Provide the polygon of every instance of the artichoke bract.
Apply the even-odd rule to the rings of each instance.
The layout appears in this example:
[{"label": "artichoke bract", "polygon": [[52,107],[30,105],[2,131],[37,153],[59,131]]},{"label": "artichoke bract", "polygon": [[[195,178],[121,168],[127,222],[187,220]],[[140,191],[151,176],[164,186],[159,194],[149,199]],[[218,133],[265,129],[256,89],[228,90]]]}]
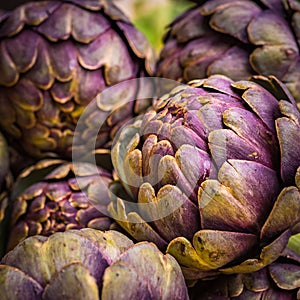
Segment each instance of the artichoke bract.
[{"label": "artichoke bract", "polygon": [[247,274],[225,275],[217,279],[199,282],[196,286],[190,289],[190,299],[195,300],[199,299],[203,300],[214,299],[222,300],[229,299],[275,299],[288,300],[299,299],[300,293],[300,256],[287,249],[276,261],[263,269],[256,272]]},{"label": "artichoke bract", "polygon": [[0,265],[0,281],[1,299],[6,300],[63,299],[105,300],[110,299],[130,299],[134,300],[147,299],[176,299],[181,300],[188,299],[187,290],[179,265],[171,255],[161,253],[153,243],[142,242],[134,245],[132,241],[121,233],[114,231],[108,231],[104,232],[92,229],[83,229],[81,230],[72,230],[61,233],[56,233],[50,237],[36,236],[28,238],[20,244],[3,258]]},{"label": "artichoke bract", "polygon": [[26,169],[19,175],[13,187],[14,193],[12,197],[13,203],[12,211],[10,221],[10,231],[7,250],[10,250],[27,237],[39,234],[47,236],[59,231],[63,231],[71,229],[79,229],[87,227],[102,230],[108,230],[113,221],[108,217],[107,206],[110,201],[108,193],[108,187],[112,179],[111,173],[99,167],[95,167],[87,163],[74,163],[52,159],[43,160],[32,166]]},{"label": "artichoke bract", "polygon": [[[72,140],[78,119],[86,106],[100,92],[108,87],[125,80],[150,75],[153,71],[153,51],[143,34],[134,28],[126,16],[110,1],[97,1],[71,0],[69,1],[37,1],[24,4],[9,12],[0,12],[0,111],[1,117],[0,126],[15,146],[33,157],[58,156],[62,158],[71,157]],[[101,135],[98,147],[105,147],[109,140],[110,131],[119,119],[123,119],[137,110],[135,102],[118,114],[118,120],[111,121]]]},{"label": "artichoke bract", "polygon": [[300,69],[299,43],[300,37],[300,9],[298,1],[292,0],[280,0],[276,1],[256,0],[236,1],[228,0],[209,0],[205,1],[194,1],[199,2],[198,6],[194,7],[177,17],[170,25],[164,39],[164,47],[161,52],[158,67],[158,75],[164,77],[187,82],[193,79],[204,78],[213,74],[223,74],[235,80],[247,79],[251,75],[259,74],[267,76],[272,74],[285,83],[296,100],[300,103],[300,87],[299,83]]},{"label": "artichoke bract", "polygon": [[192,81],[189,85],[181,85],[155,102],[153,108],[134,122],[126,126],[119,134],[112,149],[112,160],[120,181],[130,196],[128,200],[112,190],[115,199],[109,204],[109,210],[113,218],[138,241],[146,240],[151,241],[174,256],[182,266],[187,279],[201,278],[219,272],[228,273],[252,272],[262,268],[276,259],[285,247],[291,234],[291,228],[299,221],[300,213],[300,114],[295,102],[285,86],[274,77],[257,76],[251,81],[234,81],[222,75],[214,75],[206,79]]}]

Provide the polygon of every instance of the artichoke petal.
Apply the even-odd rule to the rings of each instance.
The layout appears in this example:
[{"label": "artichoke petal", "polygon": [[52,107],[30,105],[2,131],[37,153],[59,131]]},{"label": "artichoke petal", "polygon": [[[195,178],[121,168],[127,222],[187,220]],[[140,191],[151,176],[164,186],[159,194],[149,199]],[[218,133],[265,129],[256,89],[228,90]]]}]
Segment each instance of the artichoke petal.
[{"label": "artichoke petal", "polygon": [[[144,281],[148,285],[149,293],[153,299],[187,299],[186,289],[184,288],[183,279],[176,260],[171,255],[163,255],[154,244],[142,242],[129,249],[120,256],[118,261],[109,267],[108,267],[106,273],[112,267],[120,266],[124,269],[130,270],[137,273],[139,280]],[[150,274],[149,273],[153,275],[145,278],[145,274]],[[163,290],[158,287],[164,286]],[[164,277],[160,275],[164,273]],[[104,275],[104,283],[105,281],[105,274]]]},{"label": "artichoke petal", "polygon": [[131,79],[137,71],[137,68],[133,62],[128,54],[128,50],[122,41],[121,38],[114,34],[114,33],[111,29],[108,30],[102,35],[91,43],[87,45],[83,45],[78,47],[80,55],[79,57],[79,61],[83,67],[93,70],[97,69],[101,66],[104,66],[105,76],[106,82],[110,85],[117,83],[126,79]]},{"label": "artichoke petal", "polygon": [[73,44],[69,41],[64,41],[59,43],[52,46],[48,51],[51,62],[48,63],[51,67],[51,71],[55,78],[61,82],[66,82],[72,79],[78,69],[77,54],[77,50]]},{"label": "artichoke petal", "polygon": [[103,255],[110,264],[117,260],[118,257],[125,251],[132,246],[133,246],[133,242],[128,238],[124,235],[119,232],[112,230],[102,232],[97,230],[95,230],[88,228],[84,228],[79,231],[77,230],[72,231],[72,233],[85,237],[92,241],[101,251]]},{"label": "artichoke petal", "polygon": [[[279,78],[283,78],[287,74],[289,70],[296,62],[298,53],[288,45],[279,45],[273,46],[265,45],[256,49],[252,52],[249,59],[252,67],[257,73],[265,75],[273,74]],[[277,67],[280,66],[280,69]]]},{"label": "artichoke petal", "polygon": [[214,166],[211,162],[209,155],[204,151],[190,145],[182,145],[177,151],[175,155],[176,160],[178,165],[180,169],[192,188],[194,188],[201,182],[208,178],[212,178],[215,174]]},{"label": "artichoke petal", "polygon": [[[94,99],[97,95],[105,86],[103,75],[101,70],[97,70],[89,72],[90,71],[80,68],[77,71],[77,80],[74,81],[74,91],[78,91],[75,94],[74,99],[75,103],[82,105],[85,105],[91,101],[91,99]],[[73,110],[72,108],[71,111]]]},{"label": "artichoke petal", "polygon": [[15,85],[19,78],[16,68],[16,67],[5,46],[5,43],[1,43],[0,46],[0,54],[3,59],[1,59],[0,63],[1,71],[2,69],[0,80],[1,85],[10,86]]},{"label": "artichoke petal", "polygon": [[187,144],[188,144],[203,150],[206,150],[207,148],[206,142],[201,138],[192,130],[185,126],[177,126],[173,128],[172,127],[170,139],[177,149],[181,147],[182,145]]},{"label": "artichoke petal", "polygon": [[152,73],[155,69],[155,62],[156,64],[155,56],[153,50],[149,45],[143,35],[139,31],[133,30],[132,29],[129,25],[125,23],[117,22],[118,25],[124,33],[131,47],[131,48],[137,56],[141,58],[145,58],[145,56],[148,56],[152,58],[148,60],[146,64],[146,68],[149,73]]},{"label": "artichoke petal", "polygon": [[[75,6],[72,10],[72,36],[77,42],[86,44],[89,43],[95,39],[109,29],[110,25],[108,20],[103,16],[99,14],[91,14],[87,11],[83,9],[79,8]],[[78,19],[81,19],[81,22],[78,22]]]},{"label": "artichoke petal", "polygon": [[[286,184],[294,184],[294,178],[297,169],[300,165],[300,150],[298,145],[300,145],[300,138],[299,134],[300,126],[300,113],[294,109],[288,102],[282,100],[281,105],[281,109],[286,116],[288,117],[284,117],[277,119],[276,124],[281,152],[281,175]],[[293,143],[288,143],[288,141],[292,139]],[[288,140],[286,138],[284,137],[289,136]]]},{"label": "artichoke petal", "polygon": [[[17,107],[18,108],[22,110],[18,111],[20,114],[24,114],[24,110],[28,111],[27,112],[27,113],[37,111],[43,106],[42,94],[33,83],[26,79],[21,79],[16,85],[13,90],[9,93],[9,97],[11,97],[13,102]],[[34,121],[24,124],[25,128],[29,128],[32,127],[32,122],[36,122]],[[26,90],[26,93],[24,93],[24,90]],[[30,117],[33,118],[35,117]]]},{"label": "artichoke petal", "polygon": [[64,40],[68,38],[70,36],[72,28],[72,5],[71,5],[67,3],[62,3],[59,9],[57,9],[39,26],[37,30],[42,34],[46,36],[49,40],[54,42],[60,40]]},{"label": "artichoke petal", "polygon": [[[19,73],[28,71],[36,62],[38,52],[37,49],[37,45],[40,40],[37,34],[27,30],[23,30],[17,38],[12,37],[11,39],[3,42],[3,43],[15,65],[17,70]],[[26,45],[32,45],[29,47]],[[22,55],[19,54],[21,51]],[[6,62],[9,63],[9,60]]]},{"label": "artichoke petal", "polygon": [[[189,78],[201,78],[205,77],[206,71],[210,64],[229,48],[228,44],[218,42],[218,37],[209,36],[205,36],[205,37],[197,39],[193,41],[186,45],[182,51],[180,58],[178,58],[179,64],[185,67],[183,74],[183,78],[185,81],[189,81]],[[170,77],[176,76],[176,69],[174,74],[170,73]],[[172,71],[167,64],[168,72],[173,72]],[[168,59],[175,59],[172,56]],[[179,74],[182,72],[179,70]],[[174,63],[176,66],[176,61]]]},{"label": "artichoke petal", "polygon": [[221,184],[216,180],[206,180],[199,190],[198,198],[199,196],[199,205],[201,220],[201,224],[203,228],[208,229],[214,228],[218,229],[243,231],[244,232],[251,231],[256,232],[258,225],[253,218],[254,214],[251,210],[232,195],[230,189]]},{"label": "artichoke petal", "polygon": [[162,176],[159,178],[159,182],[161,186],[170,185],[168,184],[173,185],[177,187],[193,201],[196,202],[196,196],[194,192],[194,190],[197,186],[197,181],[191,182],[188,181],[185,177],[183,173],[178,165],[176,158],[170,155],[166,155],[161,158],[161,159],[158,166],[158,176]]},{"label": "artichoke petal", "polygon": [[285,248],[291,235],[290,231],[286,230],[277,238],[271,243],[263,248],[262,249],[259,258],[247,259],[241,263],[232,267],[228,267],[226,268],[220,269],[220,272],[227,274],[240,273],[248,273],[255,272],[270,264],[276,260],[281,254]]},{"label": "artichoke petal", "polygon": [[258,145],[254,145],[251,140],[245,139],[241,137],[237,134],[231,130],[227,129],[219,129],[211,132],[209,136],[209,145],[212,157],[214,160],[218,168],[220,168],[226,160],[231,159],[252,160],[260,163],[270,168],[277,162],[273,162],[272,159],[274,156],[272,152],[276,152],[276,143],[275,147],[271,148],[270,145],[265,145],[261,147]]},{"label": "artichoke petal", "polygon": [[281,288],[287,290],[292,290],[296,288],[299,288],[300,284],[300,266],[298,265],[291,264],[285,263],[275,263],[277,264],[272,264],[269,266],[270,274],[275,283]]},{"label": "artichoke petal", "polygon": [[204,260],[198,254],[193,246],[190,241],[183,237],[177,237],[170,242],[167,248],[166,252],[173,256],[180,264],[181,265],[190,268],[196,268],[196,272],[207,271],[211,270],[211,266]]},{"label": "artichoke petal", "polygon": [[259,292],[267,290],[269,287],[270,289],[270,284],[268,278],[267,270],[265,269],[266,268],[262,269],[253,273],[247,273],[243,275],[243,282],[245,286],[247,289],[255,292]]},{"label": "artichoke petal", "polygon": [[142,154],[140,150],[136,149],[132,151],[125,157],[124,162],[124,167],[126,179],[126,183],[130,188],[130,189],[135,198],[136,197],[138,193],[138,186],[139,186],[143,183],[142,164]]},{"label": "artichoke petal", "polygon": [[214,30],[228,34],[236,38],[245,43],[248,43],[247,28],[250,21],[258,15],[260,14],[261,10],[258,5],[250,1],[246,1],[239,3],[236,2],[235,5],[229,6],[224,6],[220,5],[220,7],[216,9],[213,15],[210,19],[210,25]]},{"label": "artichoke petal", "polygon": [[290,45],[290,47],[298,52],[296,43],[287,23],[280,15],[276,14],[270,10],[266,10],[253,19],[248,28],[249,33],[249,37],[254,44],[259,45],[268,45],[272,44],[279,45]]},{"label": "artichoke petal", "polygon": [[50,88],[53,84],[55,79],[53,75],[54,75],[52,71],[51,66],[49,54],[48,55],[49,51],[47,44],[42,40],[41,39],[37,47],[37,52],[38,52],[35,64],[34,65],[27,73],[27,78],[34,84],[39,88],[45,90]]},{"label": "artichoke petal", "polygon": [[233,84],[233,80],[230,78],[225,76],[219,75],[213,75],[203,80],[202,86],[205,88],[211,88],[215,91],[217,91],[225,94],[231,97],[226,97],[227,101],[228,101],[236,103],[238,98],[237,94],[234,92],[232,88]]},{"label": "artichoke petal", "polygon": [[248,61],[248,52],[243,49],[237,46],[233,46],[223,53],[211,63],[207,69],[207,75],[209,76],[213,74],[220,74],[228,76],[234,80],[246,79],[246,78],[250,77],[252,73],[252,69]]},{"label": "artichoke petal", "polygon": [[242,97],[245,101],[253,110],[272,132],[275,136],[276,131],[275,130],[274,118],[279,117],[280,113],[278,105],[278,101],[271,93],[257,85],[249,81],[239,81],[232,84],[233,87],[244,91]]},{"label": "artichoke petal", "polygon": [[257,238],[254,234],[250,234],[235,232],[231,232],[211,230],[201,230],[195,234],[193,240],[193,244],[197,253],[199,257],[203,260],[209,265],[211,269],[216,269],[221,267],[235,260],[241,259],[243,256],[253,249],[257,243]]},{"label": "artichoke petal", "polygon": [[202,6],[201,7],[201,13],[205,15],[210,15],[217,11],[218,11],[218,9],[226,8],[230,3],[236,4],[237,3],[239,4],[240,2],[236,0],[231,1],[229,0],[223,0],[225,1],[219,0],[215,0],[207,2]]},{"label": "artichoke petal", "polygon": [[[199,190],[198,198],[202,224],[203,228],[215,228],[256,233],[264,222],[266,210],[270,210],[275,198],[279,191],[276,173],[272,170],[258,163],[241,160],[230,160],[224,164],[219,171],[218,178],[220,182],[213,180],[208,180],[204,182]],[[265,180],[270,184],[268,188],[263,187],[258,183]],[[249,176],[251,174],[254,176]]]},{"label": "artichoke petal", "polygon": [[117,220],[120,225],[137,240],[142,240],[149,241],[155,243],[161,250],[167,247],[167,243],[149,224],[144,221],[140,215],[136,212],[131,212],[127,213],[125,209],[125,205],[123,201],[118,198],[117,201],[117,208],[114,207],[112,202],[108,207],[108,209],[110,216]]},{"label": "artichoke petal", "polygon": [[[118,299],[121,295],[126,299],[138,300],[141,299],[155,299],[154,295],[152,294],[146,278],[143,278],[139,273],[137,269],[128,264],[124,262],[117,262],[107,268],[104,274],[103,279],[103,286],[101,296],[102,299]],[[124,278],[130,282],[130,286],[124,284]]]},{"label": "artichoke petal", "polygon": [[[244,255],[257,244],[257,236],[250,234],[232,232],[227,232],[208,230],[201,230],[194,235],[193,242],[194,247],[187,239],[181,238],[177,238],[171,241],[167,248],[167,252],[174,256],[183,266],[195,267],[200,270],[213,270],[219,268],[236,259],[240,259]],[[228,246],[232,250],[228,252]],[[236,246],[232,248],[233,242]]]},{"label": "artichoke petal", "polygon": [[[260,162],[265,165],[269,167],[274,167],[274,162],[272,162],[272,156],[276,155],[277,142],[276,138],[261,121],[261,120],[247,110],[234,107],[230,108],[223,113],[223,120],[224,124],[237,134],[242,140],[240,141],[245,143],[246,141],[255,148],[255,152],[259,154],[255,156],[255,161]],[[253,128],[256,128],[256,139],[253,141],[251,138],[253,134]],[[251,159],[251,156],[248,156],[248,159]]]},{"label": "artichoke petal", "polygon": [[79,263],[71,263],[60,270],[56,275],[52,277],[50,282],[45,288],[43,294],[43,299],[53,299],[57,298],[72,299],[76,294],[76,299],[98,300],[99,296],[98,287],[95,279],[90,273],[88,269],[83,265]]},{"label": "artichoke petal", "polygon": [[[153,196],[153,190],[152,193],[150,184],[146,183],[141,186],[139,194],[139,203],[142,203],[141,208],[142,212],[146,211],[148,217],[153,220],[154,223],[157,230],[164,239],[169,241],[177,236],[187,236],[191,238],[199,226],[199,219],[198,210],[195,204],[192,203],[189,199],[178,187],[171,185],[166,185],[157,192],[157,197]],[[187,223],[186,220],[190,220]]]},{"label": "artichoke petal", "polygon": [[[167,176],[169,175],[165,176],[167,171],[167,165],[164,171],[162,168],[162,165],[166,165],[169,162],[165,163],[161,160],[166,156],[170,156],[174,155],[174,152],[173,147],[169,141],[165,140],[162,140],[152,145],[152,147],[149,153],[142,152],[142,158],[141,156],[142,161],[144,159],[143,154],[147,155],[148,153],[149,161],[144,162],[149,164],[145,165],[146,169],[142,171],[144,176],[146,175],[148,180],[153,186],[157,186],[160,181],[161,181],[163,177],[169,177]],[[170,175],[170,180],[172,176],[173,175]],[[175,163],[173,161],[169,163]],[[166,178],[166,181],[168,181],[168,178]]]},{"label": "artichoke petal", "polygon": [[50,90],[51,95],[55,101],[61,104],[65,104],[69,101],[70,101],[73,95],[72,86],[72,81],[62,83],[55,81]]},{"label": "artichoke petal", "polygon": [[15,300],[28,299],[36,300],[41,299],[43,290],[42,286],[36,281],[32,278],[21,271],[13,267],[5,265],[0,265],[0,271],[1,293],[1,298],[4,300],[17,299]]},{"label": "artichoke petal", "polygon": [[261,240],[265,241],[269,240],[275,236],[291,227],[300,221],[300,193],[298,188],[292,186],[283,189],[279,195],[261,231]]},{"label": "artichoke petal", "polygon": [[[199,8],[195,7],[186,12],[180,16],[170,24],[169,29],[170,30],[169,35],[177,39],[178,41],[183,43],[190,40],[193,40],[204,35],[206,30],[203,30],[204,23],[204,19],[200,13],[199,15]],[[163,54],[168,57],[167,53],[163,49]],[[209,30],[207,25],[205,29]],[[175,51],[174,47],[172,50]]]}]

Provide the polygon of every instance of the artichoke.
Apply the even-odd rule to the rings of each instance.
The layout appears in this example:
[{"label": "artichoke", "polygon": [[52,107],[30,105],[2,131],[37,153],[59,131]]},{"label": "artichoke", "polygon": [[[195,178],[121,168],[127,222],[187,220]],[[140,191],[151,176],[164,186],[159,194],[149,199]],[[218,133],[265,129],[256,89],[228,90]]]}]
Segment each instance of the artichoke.
[{"label": "artichoke", "polygon": [[300,59],[299,52],[300,30],[300,9],[299,2],[294,0],[280,0],[276,1],[258,0],[232,1],[206,0],[197,2],[199,4],[177,17],[170,25],[164,39],[164,47],[161,52],[158,67],[158,75],[164,77],[186,82],[193,79],[204,78],[213,74],[223,74],[235,80],[247,79],[251,75],[259,74],[267,76],[272,74],[285,83],[297,102],[300,102]]},{"label": "artichoke", "polygon": [[107,206],[110,201],[108,194],[108,186],[112,180],[112,175],[105,170],[99,167],[94,167],[87,163],[73,163],[60,160],[47,160],[43,160],[32,166],[24,170],[19,176],[14,186],[13,205],[10,222],[10,232],[8,244],[8,250],[10,250],[27,237],[35,235],[43,235],[47,236],[59,231],[63,231],[71,229],[79,229],[87,227],[104,230],[108,229],[113,221],[107,215]]},{"label": "artichoke", "polygon": [[226,275],[216,279],[199,282],[195,287],[190,290],[190,299],[195,300],[199,299],[203,300],[214,299],[222,300],[231,299],[273,299],[288,300],[299,299],[300,295],[300,256],[289,250],[285,250],[278,260],[263,269],[253,273],[248,274]]},{"label": "artichoke", "polygon": [[[136,30],[125,15],[110,1],[97,1],[72,0],[68,1],[41,1],[26,3],[10,12],[0,12],[0,111],[1,117],[0,126],[10,139],[12,144],[33,157],[58,156],[62,158],[71,157],[72,140],[77,122],[82,112],[95,96],[106,88],[122,81],[151,74],[153,69],[153,51],[142,34]],[[102,131],[99,147],[109,148],[110,132],[118,121],[125,118],[139,110],[139,103],[132,103],[131,107],[118,111]]]},{"label": "artichoke", "polygon": [[285,86],[274,77],[255,76],[252,81],[234,81],[222,75],[215,75],[206,79],[196,80],[187,85],[179,86],[154,103],[153,108],[134,122],[126,126],[119,134],[112,149],[112,159],[116,172],[128,194],[129,199],[119,196],[117,191],[121,187],[116,183],[116,188],[110,188],[115,198],[109,205],[111,216],[129,233],[138,241],[151,241],[174,256],[182,266],[186,279],[191,280],[221,273],[235,273],[254,272],[273,262],[284,249],[291,234],[291,229],[300,219],[300,112]]},{"label": "artichoke", "polygon": [[142,242],[134,245],[132,241],[120,233],[115,231],[102,232],[94,229],[83,229],[81,230],[72,230],[61,233],[56,233],[49,237],[37,236],[28,238],[20,244],[3,258],[0,265],[0,287],[2,300],[65,299],[103,300],[112,299],[160,299],[164,300],[173,299],[183,300],[188,299],[187,290],[179,265],[173,257],[167,254],[163,255],[153,243]]}]

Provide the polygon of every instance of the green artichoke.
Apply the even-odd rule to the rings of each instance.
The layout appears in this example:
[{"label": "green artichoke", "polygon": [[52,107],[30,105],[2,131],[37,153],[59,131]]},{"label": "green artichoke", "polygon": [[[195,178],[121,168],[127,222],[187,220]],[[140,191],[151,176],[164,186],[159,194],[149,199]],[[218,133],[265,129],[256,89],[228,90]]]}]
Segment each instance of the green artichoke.
[{"label": "green artichoke", "polygon": [[299,52],[300,30],[300,9],[299,2],[294,0],[280,0],[276,1],[260,0],[247,0],[243,1],[233,0],[204,0],[198,1],[198,6],[194,7],[177,17],[170,25],[164,39],[164,47],[161,52],[158,67],[158,75],[164,77],[186,82],[193,79],[204,78],[213,74],[223,74],[235,80],[247,79],[250,75],[259,74],[267,76],[272,74],[285,83],[296,100],[300,103],[300,59]]},{"label": "green artichoke", "polygon": [[286,250],[274,263],[256,272],[248,274],[226,275],[216,279],[199,282],[194,288],[190,289],[190,300],[206,300],[211,299],[215,300],[238,299],[271,299],[290,300],[299,299],[300,295],[300,256],[291,251]]},{"label": "green artichoke", "polygon": [[107,216],[107,206],[110,201],[108,194],[108,187],[112,179],[112,175],[105,170],[99,167],[94,167],[87,163],[74,163],[58,160],[44,160],[39,162],[31,167],[26,169],[19,175],[13,188],[14,192],[13,196],[14,200],[10,221],[10,232],[8,244],[8,250],[10,250],[27,237],[35,235],[43,235],[47,236],[59,231],[63,231],[71,229],[80,229],[86,227],[103,230],[107,230],[113,221]]},{"label": "green artichoke", "polygon": [[206,79],[193,81],[188,85],[178,87],[154,103],[154,108],[132,124],[128,124],[120,133],[112,149],[112,160],[120,180],[130,197],[128,201],[112,189],[115,198],[109,205],[109,210],[113,218],[138,241],[151,241],[174,256],[182,266],[187,279],[191,280],[219,273],[240,273],[257,271],[275,260],[286,246],[291,233],[291,229],[300,219],[300,112],[285,86],[274,77],[255,76],[252,81],[234,81],[222,75],[215,75]]},{"label": "green artichoke", "polygon": [[136,300],[145,299],[160,299],[164,300],[173,299],[183,300],[188,299],[187,290],[179,265],[173,257],[168,254],[164,255],[151,243],[143,242],[134,245],[132,241],[117,231],[109,231],[103,232],[91,229],[83,229],[81,230],[72,230],[61,233],[56,233],[49,237],[39,236],[30,237],[21,243],[3,258],[0,265],[0,287],[2,300],[67,299],[89,300],[126,299]]},{"label": "green artichoke", "polygon": [[[153,51],[142,34],[136,30],[125,15],[111,1],[87,0],[71,0],[69,1],[41,1],[26,3],[10,12],[0,12],[0,122],[0,126],[10,139],[12,144],[33,157],[58,156],[62,158],[71,157],[72,140],[78,119],[87,105],[100,92],[108,87],[125,80],[152,74],[153,66]],[[110,134],[118,120],[123,119],[134,113],[139,107],[139,103],[132,103],[131,107],[117,112],[115,118],[111,118],[99,138],[98,147],[109,147]],[[83,142],[88,142],[86,133],[83,137]]]}]

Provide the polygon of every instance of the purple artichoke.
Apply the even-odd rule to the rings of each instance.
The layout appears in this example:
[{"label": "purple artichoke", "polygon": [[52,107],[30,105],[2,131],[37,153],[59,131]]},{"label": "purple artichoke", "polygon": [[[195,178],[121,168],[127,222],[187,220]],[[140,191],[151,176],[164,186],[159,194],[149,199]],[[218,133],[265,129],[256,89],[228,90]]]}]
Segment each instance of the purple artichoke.
[{"label": "purple artichoke", "polygon": [[118,223],[138,241],[151,241],[174,256],[182,266],[187,279],[193,279],[219,273],[240,273],[257,271],[275,260],[286,246],[291,233],[291,228],[300,220],[300,112],[285,86],[274,77],[266,78],[258,75],[251,81],[234,81],[222,75],[215,75],[206,79],[192,81],[189,86],[178,87],[154,103],[154,107],[142,117],[122,130],[112,149],[112,158],[117,174],[130,197],[126,202],[124,197],[117,197],[109,204],[109,210]]},{"label": "purple artichoke", "polygon": [[87,163],[74,163],[58,160],[43,160],[29,168],[25,169],[19,176],[13,188],[14,192],[14,200],[10,223],[10,234],[8,244],[8,250],[10,250],[27,237],[35,235],[43,235],[47,236],[54,233],[72,229],[91,228],[103,230],[109,229],[112,221],[107,215],[107,206],[110,201],[108,194],[108,187],[112,179],[112,175],[105,170],[99,167],[94,167]]},{"label": "purple artichoke", "polygon": [[164,77],[186,82],[193,79],[204,78],[213,74],[223,74],[235,80],[247,79],[250,75],[257,74],[275,76],[285,83],[297,102],[300,102],[300,57],[299,52],[300,30],[300,9],[299,2],[294,0],[279,0],[275,1],[261,0],[247,0],[243,1],[233,0],[203,0],[198,2],[198,6],[192,8],[175,19],[170,25],[164,39],[164,47],[160,55],[160,60],[158,64],[158,75]]},{"label": "purple artichoke", "polygon": [[[72,140],[78,119],[87,105],[100,92],[108,87],[125,80],[152,74],[153,64],[153,51],[142,34],[136,30],[124,14],[110,1],[97,1],[69,0],[71,1],[38,1],[25,4],[10,12],[0,12],[0,111],[1,117],[0,126],[15,146],[33,157],[39,157],[50,156],[71,157]],[[132,106],[117,113],[115,118],[111,118],[102,133],[98,143],[99,147],[109,147],[110,133],[118,121],[134,114],[140,107],[139,103],[132,103]]]},{"label": "purple artichoke", "polygon": [[300,293],[300,256],[293,252],[287,249],[275,262],[264,268],[256,272],[248,274],[225,275],[213,280],[202,281],[190,290],[190,299],[193,300],[217,300],[242,299],[247,300],[254,299],[273,299],[288,300],[299,299]]},{"label": "purple artichoke", "polygon": [[109,231],[103,232],[91,229],[83,229],[54,234],[50,237],[38,236],[30,237],[21,243],[3,258],[0,265],[0,287],[2,300],[66,299],[90,300],[127,299],[138,300],[142,299],[183,300],[188,299],[187,290],[179,265],[173,257],[168,254],[164,255],[151,243],[144,242],[134,245],[132,241],[117,231]]}]

